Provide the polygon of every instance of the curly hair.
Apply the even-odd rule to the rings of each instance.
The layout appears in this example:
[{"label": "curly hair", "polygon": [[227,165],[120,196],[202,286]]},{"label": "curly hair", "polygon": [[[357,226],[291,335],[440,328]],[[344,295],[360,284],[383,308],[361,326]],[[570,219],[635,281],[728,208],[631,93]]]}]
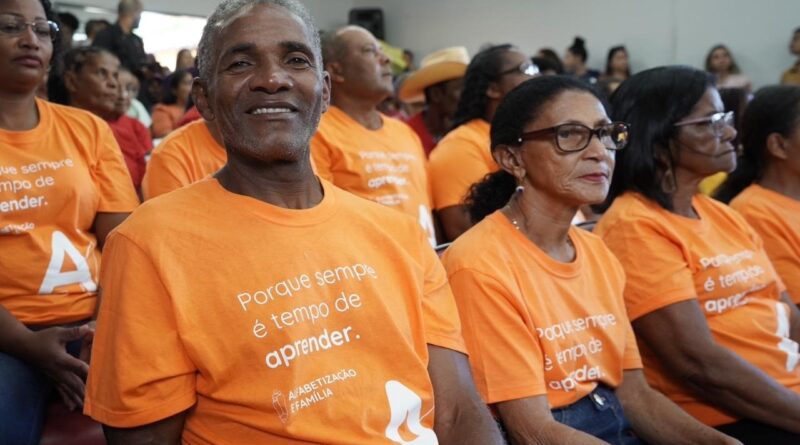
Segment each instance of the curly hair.
[{"label": "curly hair", "polygon": [[514,47],[510,44],[493,45],[482,50],[474,57],[468,66],[464,77],[462,93],[453,120],[453,129],[474,119],[485,118],[488,99],[486,93],[491,82],[496,81],[502,69],[505,53]]}]

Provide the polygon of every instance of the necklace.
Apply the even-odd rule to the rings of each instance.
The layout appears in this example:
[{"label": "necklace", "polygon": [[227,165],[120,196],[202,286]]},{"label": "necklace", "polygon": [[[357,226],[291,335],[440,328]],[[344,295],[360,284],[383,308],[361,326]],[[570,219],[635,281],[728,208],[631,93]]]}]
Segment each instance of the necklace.
[{"label": "necklace", "polygon": [[[510,217],[509,215],[509,218],[512,224],[515,228],[516,230],[520,232],[527,237],[523,231],[522,231],[521,227],[516,218]],[[574,244],[569,236],[567,236],[566,241],[568,245],[572,248],[574,248]],[[510,210],[510,205],[509,208]]]}]

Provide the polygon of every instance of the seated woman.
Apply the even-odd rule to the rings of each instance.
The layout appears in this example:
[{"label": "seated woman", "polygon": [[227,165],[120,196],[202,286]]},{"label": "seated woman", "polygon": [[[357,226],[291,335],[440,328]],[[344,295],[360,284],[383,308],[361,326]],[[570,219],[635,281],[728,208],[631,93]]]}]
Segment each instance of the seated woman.
[{"label": "seated woman", "polygon": [[96,311],[99,252],[107,234],[137,205],[137,199],[119,149],[109,128],[103,121],[87,112],[36,99],[36,91],[52,60],[58,30],[48,0],[9,0],[0,2],[0,423],[0,443],[5,445],[38,444],[46,404],[54,389],[69,407],[75,409],[81,407],[88,364],[76,357],[82,342],[91,340],[93,329],[91,320]]},{"label": "seated woman", "polygon": [[717,199],[730,204],[732,208],[741,213],[762,238],[765,249],[794,302],[800,302],[800,86],[768,86],[758,91],[743,116],[741,139],[744,149],[737,167],[715,195]]},{"label": "seated woman", "polygon": [[732,113],[726,113],[710,74],[693,68],[676,66],[653,69],[631,76],[612,97],[613,118],[630,123],[630,144],[619,156],[606,206],[611,205],[595,229],[621,262],[626,272],[625,303],[636,334],[649,383],[698,419],[748,443],[800,444],[800,373],[797,341],[800,337],[800,312],[792,303],[763,248],[761,238],[741,216],[727,206],[696,192],[700,180],[719,171],[731,172],[736,166],[736,154],[731,142],[735,136]]},{"label": "seated woman", "polygon": [[697,422],[648,386],[643,375],[637,345],[623,303],[624,274],[619,263],[599,238],[570,224],[580,206],[600,202],[606,197],[616,151],[624,147],[628,138],[627,124],[610,121],[596,93],[588,84],[572,77],[552,76],[527,81],[506,96],[492,121],[491,142],[492,154],[500,169],[472,188],[468,203],[474,220],[481,221],[455,241],[442,258],[456,299],[476,384],[485,401],[493,406],[513,443],[562,444],[639,444],[643,439],[650,443],[739,443]]},{"label": "seated woman", "polygon": [[169,79],[168,87],[165,93],[163,102],[155,105],[151,116],[152,120],[151,131],[153,138],[162,138],[178,127],[178,123],[185,113],[189,103],[190,96],[193,79],[192,74],[188,71],[184,70],[175,72]]},{"label": "seated woman", "polygon": [[522,82],[537,74],[539,70],[528,57],[510,44],[491,46],[478,53],[469,64],[465,74],[462,92],[454,117],[453,128],[439,143],[430,155],[429,167],[434,206],[438,218],[442,225],[445,240],[452,241],[473,225],[463,201],[471,185],[481,180],[485,175],[498,169],[491,155],[489,145],[489,124],[500,102],[507,93]]},{"label": "seated woman", "polygon": [[713,46],[707,55],[705,65],[706,71],[715,76],[717,88],[740,88],[750,92],[752,83],[748,76],[741,73],[741,71],[726,45],[720,45]]}]

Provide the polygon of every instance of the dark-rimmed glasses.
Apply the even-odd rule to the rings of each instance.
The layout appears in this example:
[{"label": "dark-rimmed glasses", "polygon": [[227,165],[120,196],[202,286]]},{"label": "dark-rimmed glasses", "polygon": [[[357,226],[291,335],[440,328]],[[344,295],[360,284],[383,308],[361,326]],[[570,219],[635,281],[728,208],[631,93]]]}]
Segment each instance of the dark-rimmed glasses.
[{"label": "dark-rimmed glasses", "polygon": [[629,132],[628,124],[621,122],[612,122],[593,129],[581,124],[569,123],[534,131],[523,133],[518,140],[520,144],[524,141],[538,139],[545,137],[554,137],[557,149],[568,153],[582,151],[588,146],[593,136],[597,137],[604,147],[610,150],[621,150],[628,144]]},{"label": "dark-rimmed glasses", "polygon": [[539,67],[535,64],[530,61],[526,61],[515,67],[502,72],[498,73],[497,78],[510,74],[514,73],[518,73],[532,77],[537,76],[540,72]]},{"label": "dark-rimmed glasses", "polygon": [[47,40],[54,41],[59,31],[58,25],[54,21],[38,20],[31,22],[27,22],[20,17],[12,15],[0,15],[0,35],[17,36],[22,34],[29,26],[39,40]]},{"label": "dark-rimmed glasses", "polygon": [[734,114],[733,110],[728,112],[721,112],[715,113],[709,116],[681,121],[674,124],[677,127],[689,125],[710,125],[715,136],[720,138],[724,133],[725,127],[727,126],[734,127]]}]

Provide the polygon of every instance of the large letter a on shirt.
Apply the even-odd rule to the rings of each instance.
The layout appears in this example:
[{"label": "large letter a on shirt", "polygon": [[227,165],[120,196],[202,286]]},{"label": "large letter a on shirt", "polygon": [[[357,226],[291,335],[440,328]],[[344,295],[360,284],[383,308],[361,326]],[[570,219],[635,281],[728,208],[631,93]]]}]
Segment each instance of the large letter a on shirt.
[{"label": "large letter a on shirt", "polygon": [[[391,380],[386,383],[385,387],[391,413],[391,418],[385,433],[387,438],[401,445],[438,445],[438,441],[434,431],[421,424],[422,399],[410,389],[398,381]],[[409,433],[418,436],[414,439],[403,439],[399,430],[405,422]]]},{"label": "large letter a on shirt", "polygon": [[[52,294],[55,288],[72,284],[80,284],[83,289],[88,292],[96,291],[97,287],[91,276],[91,272],[85,258],[80,253],[69,240],[66,235],[59,231],[54,231],[51,240],[51,258],[44,278],[39,290],[39,294]],[[76,267],[75,271],[62,272],[62,268],[64,263],[65,255],[69,257]]]}]

